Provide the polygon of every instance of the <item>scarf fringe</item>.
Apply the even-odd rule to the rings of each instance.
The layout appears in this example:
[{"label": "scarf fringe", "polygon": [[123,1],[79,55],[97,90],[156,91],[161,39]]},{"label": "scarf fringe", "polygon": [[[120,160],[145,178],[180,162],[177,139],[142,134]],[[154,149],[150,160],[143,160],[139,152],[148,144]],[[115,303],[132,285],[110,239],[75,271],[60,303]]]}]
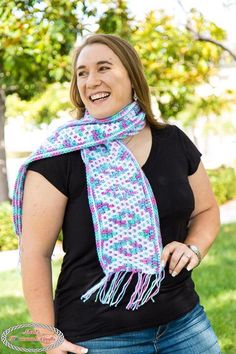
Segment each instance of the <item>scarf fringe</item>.
[{"label": "scarf fringe", "polygon": [[[155,302],[153,298],[156,294],[157,295],[160,289],[161,282],[165,276],[164,270],[163,268],[159,274],[149,274],[133,272],[126,271],[122,271],[108,275],[101,279],[101,281],[91,288],[84,294],[81,296],[81,300],[85,302],[94,294],[97,292],[95,302],[99,301],[103,304],[107,304],[110,306],[116,306],[120,303],[124,296],[129,285],[135,274],[137,275],[137,281],[135,289],[130,298],[129,302],[126,307],[127,310],[135,310],[142,306],[146,303],[151,300]],[[131,274],[125,282],[124,283],[125,276]]]}]

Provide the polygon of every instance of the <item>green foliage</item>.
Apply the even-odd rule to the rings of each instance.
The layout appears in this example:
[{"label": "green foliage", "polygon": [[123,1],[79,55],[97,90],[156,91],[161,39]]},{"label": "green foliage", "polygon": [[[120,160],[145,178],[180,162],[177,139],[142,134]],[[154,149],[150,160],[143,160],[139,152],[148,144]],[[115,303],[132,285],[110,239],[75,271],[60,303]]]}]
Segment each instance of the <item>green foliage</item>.
[{"label": "green foliage", "polygon": [[47,83],[60,82],[68,81],[70,76],[70,52],[75,42],[78,29],[82,25],[83,15],[87,8],[82,6],[81,11],[78,12],[79,6],[85,1],[73,0],[29,0],[27,1],[1,0],[0,16],[1,20],[0,27],[0,86],[5,90],[7,94],[17,92],[20,97],[24,99],[28,99],[32,97],[37,93],[43,91]]},{"label": "green foliage", "polygon": [[200,266],[193,271],[193,275],[198,293],[199,293],[201,302],[205,309],[215,331],[219,339],[222,351],[222,354],[236,354],[236,343],[235,339],[236,327],[236,291],[235,272],[232,270],[235,268],[236,246],[236,240],[235,236],[236,232],[236,223],[231,224],[223,225],[219,234],[212,247]]},{"label": "green foliage", "polygon": [[[46,83],[69,81],[70,75],[70,52],[75,40],[78,29],[82,34],[85,27],[83,18],[94,17],[96,13],[95,6],[91,7],[91,1],[63,0],[53,0],[23,1],[3,0],[0,16],[2,21],[0,25],[0,59],[0,85],[10,92],[17,92],[20,97],[27,100],[46,88]],[[207,81],[210,75],[216,72],[216,68],[222,56],[222,49],[211,43],[194,40],[192,33],[185,29],[177,28],[172,18],[160,11],[158,17],[154,12],[150,12],[142,22],[137,22],[128,10],[127,1],[123,0],[101,0],[93,3],[102,4],[108,8],[97,19],[99,33],[113,33],[131,41],[139,53],[141,57],[149,84],[157,98],[163,118],[175,117],[178,113],[188,109],[188,105],[192,104],[196,86]],[[217,40],[225,40],[225,32],[212,22],[206,21],[202,15],[193,9],[192,13],[191,26],[198,32],[206,34]],[[209,99],[197,104],[199,110],[215,111],[219,112],[223,107]],[[40,121],[48,113],[46,107],[42,111]]]},{"label": "green foliage", "polygon": [[26,121],[32,121],[36,124],[46,123],[49,124],[51,120],[55,118],[62,112],[64,114],[73,110],[72,106],[69,99],[69,83],[62,83],[64,84],[56,83],[47,86],[47,89],[43,93],[39,94],[34,97],[29,101],[21,100],[17,94],[10,95],[7,97],[6,104],[7,109],[6,112],[6,117],[10,118],[19,116],[20,115],[26,118]]},{"label": "green foliage", "polygon": [[18,248],[18,240],[15,233],[14,232],[13,228],[12,215],[12,208],[9,202],[5,202],[1,204],[0,205],[0,251],[16,249]]},{"label": "green foliage", "polygon": [[117,0],[112,2],[110,1],[102,0],[103,3],[108,5],[107,11],[106,9],[98,21],[99,28],[97,32],[99,33],[114,34],[119,36],[127,40],[130,39],[135,30],[133,27],[134,23],[134,18],[129,12],[127,4],[127,1],[123,0]]},{"label": "green foliage", "polygon": [[[132,39],[134,45],[141,57],[149,84],[152,88],[152,92],[156,95],[160,110],[163,118],[167,120],[170,117],[176,117],[179,112],[184,111],[194,98],[196,87],[208,81],[209,77],[217,71],[217,66],[222,56],[222,49],[211,43],[193,40],[192,35],[188,30],[176,27],[171,16],[167,16],[164,12],[160,12],[158,19],[155,13],[151,11],[144,21],[139,26]],[[210,22],[203,22],[202,17],[193,16],[192,21],[197,26],[201,24],[201,30],[212,30],[210,34],[212,38],[218,37],[218,31],[223,36],[224,32],[214,24]],[[204,102],[204,108],[209,109],[208,102]],[[211,100],[211,109],[216,107]]]},{"label": "green foliage", "polygon": [[[102,3],[109,4],[108,8],[99,19],[98,23],[99,27],[98,32],[115,34],[127,39],[134,45],[142,60],[148,82],[151,88],[152,93],[156,98],[163,118],[167,120],[171,117],[179,119],[180,117],[179,113],[185,114],[184,119],[184,124],[189,124],[201,115],[207,115],[211,113],[215,113],[219,115],[223,110],[228,108],[235,100],[235,96],[229,94],[222,97],[216,97],[214,94],[207,98],[198,98],[196,91],[196,87],[204,83],[208,82],[210,76],[217,72],[217,67],[223,55],[223,49],[212,43],[196,40],[191,32],[185,28],[177,27],[172,16],[167,16],[163,10],[157,14],[152,10],[143,21],[135,21],[129,12],[126,0],[117,0],[113,2],[107,0],[103,0]],[[188,20],[195,31],[216,40],[221,41],[226,38],[226,32],[214,23],[205,19],[202,14],[193,9]]]},{"label": "green foliage", "polygon": [[235,168],[222,166],[216,169],[207,170],[209,178],[212,185],[213,191],[216,197],[216,199],[219,205],[223,204],[223,203],[236,197],[236,173]]},{"label": "green foliage", "polygon": [[[227,116],[222,114],[222,112],[227,112],[231,111],[235,102],[235,93],[231,90],[227,90],[227,91],[218,95],[210,94],[206,97],[202,97],[198,94],[193,95],[189,96],[188,101],[185,106],[184,110],[179,112],[176,116],[177,119],[181,121],[184,126],[190,126],[195,124],[198,117],[205,117],[205,130],[213,132],[216,134],[220,134],[223,130],[226,134],[235,130],[233,123],[227,120]],[[212,125],[209,119],[211,115],[218,117],[218,124],[215,124],[215,119]]]},{"label": "green foliage", "polygon": [[[130,41],[136,48],[142,60],[147,78],[153,94],[156,98],[163,118],[167,121],[170,117],[180,119],[180,112],[185,114],[184,122],[190,125],[198,116],[213,113],[219,114],[232,103],[232,96],[217,97],[213,95],[207,98],[197,98],[196,87],[207,82],[211,76],[217,72],[219,64],[222,60],[224,52],[222,48],[212,43],[197,40],[192,33],[183,27],[177,27],[173,18],[160,11],[156,14],[152,10],[143,21],[137,21],[130,12],[126,0],[99,0],[95,1],[69,0],[29,0],[25,1],[3,0],[0,12],[1,21],[0,26],[0,84],[8,94],[16,92],[23,99],[28,100],[44,90],[50,83],[69,81],[70,73],[71,50],[77,34],[83,34],[89,27],[88,23],[94,22],[98,27],[98,33],[112,33],[120,36]],[[193,29],[197,32],[216,40],[221,41],[226,39],[225,31],[212,22],[206,20],[197,10],[192,10],[189,20]],[[48,122],[52,116],[47,104],[40,103],[41,108],[34,102],[29,114],[38,123],[43,121]],[[96,9],[100,5],[105,6],[105,11],[99,15]],[[34,108],[36,113],[34,117]]]},{"label": "green foliage", "polygon": [[213,22],[206,22],[205,18],[204,17],[200,12],[193,8],[191,11],[192,17],[193,20],[194,18],[194,24],[195,30],[199,33],[204,33],[204,34],[209,36],[213,36],[213,38],[220,41],[225,39],[226,35],[226,31],[223,29],[219,27]]}]

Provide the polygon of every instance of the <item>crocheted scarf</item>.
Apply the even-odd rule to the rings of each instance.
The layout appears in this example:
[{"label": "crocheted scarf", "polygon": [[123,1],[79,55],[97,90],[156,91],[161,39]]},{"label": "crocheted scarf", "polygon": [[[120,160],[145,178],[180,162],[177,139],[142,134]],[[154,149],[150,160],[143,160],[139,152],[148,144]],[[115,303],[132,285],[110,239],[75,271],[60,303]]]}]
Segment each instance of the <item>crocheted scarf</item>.
[{"label": "crocheted scarf", "polygon": [[149,182],[135,158],[126,146],[122,140],[137,133],[145,127],[145,116],[137,102],[132,102],[113,116],[102,119],[94,119],[87,111],[82,119],[68,122],[60,127],[33,153],[29,156],[19,170],[15,185],[13,199],[13,214],[16,234],[20,237],[22,230],[22,204],[24,184],[28,165],[33,161],[71,152],[81,149],[81,155],[86,167],[86,173],[88,196],[88,200],[93,220],[98,258],[104,273],[103,278],[80,297],[83,301],[87,301],[91,296],[105,304],[117,306],[124,296],[129,285],[135,285],[126,308],[134,310],[151,300],[159,291],[161,281],[164,277],[164,271],[161,267],[160,261],[162,246],[157,205]]}]

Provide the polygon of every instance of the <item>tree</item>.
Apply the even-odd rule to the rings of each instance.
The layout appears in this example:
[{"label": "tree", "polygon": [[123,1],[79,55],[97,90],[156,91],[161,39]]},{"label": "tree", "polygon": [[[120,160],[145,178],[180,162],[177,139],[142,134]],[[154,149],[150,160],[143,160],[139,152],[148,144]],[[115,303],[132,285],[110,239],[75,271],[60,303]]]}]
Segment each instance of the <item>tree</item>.
[{"label": "tree", "polygon": [[[0,38],[0,86],[7,94],[17,92],[21,99],[28,100],[36,95],[41,103],[45,96],[37,94],[43,91],[48,83],[61,82],[69,79],[68,69],[69,61],[68,56],[77,32],[84,34],[88,28],[84,25],[90,16],[97,25],[99,33],[112,33],[120,36],[130,41],[136,48],[143,62],[147,79],[153,95],[156,99],[163,118],[167,120],[171,117],[178,118],[185,112],[185,123],[194,121],[200,113],[206,112],[206,116],[217,107],[218,111],[223,110],[232,100],[232,95],[226,95],[219,101],[216,97],[198,98],[196,92],[198,86],[208,82],[211,76],[217,72],[219,65],[225,58],[226,47],[219,45],[226,37],[226,33],[212,22],[206,21],[202,15],[193,9],[190,13],[186,27],[177,26],[171,17],[161,11],[156,15],[152,10],[143,21],[136,21],[129,11],[126,0],[98,0],[94,1],[56,0],[27,0],[17,1],[9,0],[1,13]],[[35,100],[31,100],[29,107],[36,107],[36,114],[31,117],[39,122],[47,121],[53,112],[55,107],[49,110],[44,103],[39,107]],[[95,18],[96,11],[90,5],[99,8],[99,5],[106,6],[105,12]]]},{"label": "tree", "polygon": [[36,126],[40,126],[44,124],[48,125],[54,119],[62,114],[66,116],[67,112],[69,117],[73,111],[73,107],[70,101],[69,94],[69,82],[60,83],[56,82],[55,83],[48,85],[46,89],[43,92],[36,95],[30,100],[22,100],[16,93],[8,96],[6,102],[6,116],[15,119],[20,116],[23,117],[26,124],[30,122],[32,124]]},{"label": "tree", "polygon": [[[196,87],[208,81],[211,76],[217,72],[219,63],[223,54],[223,49],[208,42],[193,41],[191,32],[184,28],[178,28],[174,23],[172,17],[168,16],[163,12],[160,12],[158,19],[154,12],[150,12],[143,23],[140,24],[138,29],[132,38],[132,42],[139,53],[142,59],[147,77],[153,93],[157,98],[158,103],[162,116],[165,120],[177,116],[179,112],[185,110],[195,94]],[[204,26],[211,32],[211,36],[223,39],[225,35],[224,31],[212,23],[204,22]],[[203,26],[202,17],[199,18],[194,12],[192,21],[197,25]]]},{"label": "tree", "polygon": [[[153,96],[155,96],[163,119],[167,120],[172,117],[177,118],[179,113],[185,111],[193,102],[196,97],[196,88],[200,85],[208,82],[210,77],[217,72],[219,64],[223,60],[225,51],[233,55],[221,42],[226,38],[226,32],[211,21],[206,21],[202,14],[193,9],[188,16],[188,26],[176,26],[173,18],[169,16],[161,9],[157,15],[154,11],[150,12],[143,21],[136,22],[130,13],[127,5],[127,1],[123,0],[117,0],[113,2],[106,0],[101,1],[107,4],[108,8],[103,14],[98,21],[99,28],[98,32],[117,34],[132,43],[141,57],[147,79]],[[211,98],[205,99],[200,104],[207,112],[213,107]],[[217,106],[223,108],[233,100],[231,96],[225,94],[224,105],[221,99]],[[199,106],[199,102],[196,102],[195,106]]]},{"label": "tree", "polygon": [[82,31],[84,15],[89,16],[96,14],[85,1],[73,0],[2,0],[0,11],[0,120],[0,189],[0,202],[8,199],[8,195],[6,169],[4,141],[4,128],[5,96],[16,92],[23,99],[28,100],[38,93],[43,91],[48,83],[68,81],[69,77],[70,61],[69,54],[76,39],[77,33]]},{"label": "tree", "polygon": [[214,123],[211,123],[212,116],[216,117],[221,117],[222,111],[226,112],[230,112],[233,106],[236,102],[234,92],[228,89],[224,94],[217,95],[212,93],[206,96],[198,93],[197,96],[193,96],[189,100],[189,102],[184,111],[180,112],[177,116],[181,121],[184,126],[191,127],[191,130],[195,144],[198,145],[197,137],[195,133],[195,129],[197,128],[197,118],[202,117],[205,121],[205,145],[207,148],[208,142],[208,134],[209,130],[218,134],[223,132],[227,134],[228,133],[236,132],[233,124],[228,120],[221,120],[219,124],[216,125],[214,119]]},{"label": "tree", "polygon": [[[191,32],[193,36],[193,40],[197,40],[207,42],[213,43],[215,45],[220,47],[230,55],[233,60],[236,60],[236,52],[234,52],[227,45],[222,42],[222,38],[221,37],[219,41],[217,38],[212,38],[211,34],[208,30],[204,24],[204,26],[200,25],[205,23],[204,17],[201,13],[196,11],[195,9],[191,9],[190,12],[186,10],[181,0],[177,0],[177,2],[183,12],[185,16],[185,26],[187,30]],[[202,20],[199,27],[199,23],[197,27],[196,29],[194,23],[192,23],[191,14],[191,13],[196,12],[202,19]],[[222,5],[230,11],[235,10],[235,6],[236,2],[234,1],[227,0],[223,1]],[[209,23],[211,27],[216,25],[215,24],[211,23],[210,23]]]},{"label": "tree", "polygon": [[[144,20],[139,22],[135,21],[129,12],[126,1],[115,1],[103,14],[98,22],[99,26],[98,32],[117,34],[128,40],[133,44],[140,56],[144,65],[145,72],[152,94],[156,99],[162,118],[167,121],[172,118],[181,120],[184,125],[191,128],[196,144],[195,127],[198,117],[204,117],[208,127],[211,115],[221,117],[221,112],[229,110],[235,102],[235,92],[227,90],[220,95],[215,95],[212,89],[204,96],[199,95],[197,91],[199,87],[208,83],[212,75],[216,74],[220,65],[225,59],[230,60],[235,59],[236,55],[223,42],[226,38],[226,32],[211,21],[207,21],[201,13],[193,9],[186,15],[186,26],[177,26],[173,17],[167,15],[163,10],[158,13],[151,11]],[[227,130],[230,123],[222,121],[220,126]],[[104,1],[107,5],[110,1]]]},{"label": "tree", "polygon": [[112,1],[106,0],[102,0],[102,3],[107,5],[107,9],[98,19],[97,23],[99,27],[97,32],[101,33],[110,34],[114,34],[119,36],[129,41],[136,29],[134,17],[130,14],[126,0],[118,0]]}]

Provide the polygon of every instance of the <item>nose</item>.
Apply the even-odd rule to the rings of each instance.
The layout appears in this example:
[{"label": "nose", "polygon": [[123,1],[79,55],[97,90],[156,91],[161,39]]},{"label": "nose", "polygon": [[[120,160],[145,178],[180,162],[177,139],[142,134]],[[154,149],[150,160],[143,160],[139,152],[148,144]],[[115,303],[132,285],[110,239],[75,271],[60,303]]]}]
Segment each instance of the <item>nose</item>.
[{"label": "nose", "polygon": [[99,86],[101,83],[101,81],[98,76],[97,73],[89,73],[88,77],[87,78],[87,83],[86,81],[87,88],[93,88]]}]

